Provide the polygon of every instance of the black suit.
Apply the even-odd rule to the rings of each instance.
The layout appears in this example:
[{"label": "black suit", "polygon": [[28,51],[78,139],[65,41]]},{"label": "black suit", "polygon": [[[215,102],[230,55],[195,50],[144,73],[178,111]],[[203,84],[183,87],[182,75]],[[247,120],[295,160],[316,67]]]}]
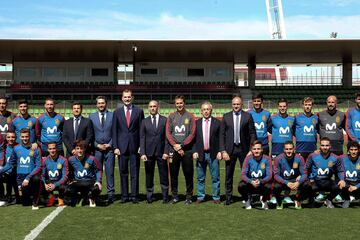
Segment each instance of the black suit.
[{"label": "black suit", "polygon": [[91,145],[93,141],[94,135],[93,126],[91,120],[82,116],[79,125],[78,130],[76,135],[75,137],[74,126],[74,117],[69,118],[69,119],[64,122],[63,132],[63,136],[62,138],[67,150],[67,156],[71,156],[72,155],[72,151],[74,148],[74,142],[79,139],[85,140],[87,144],[88,148],[88,152],[90,151],[92,146]]},{"label": "black suit", "polygon": [[234,130],[234,112],[232,111],[224,114],[220,132],[220,151],[225,151],[230,155],[230,160],[226,162],[226,182],[225,187],[227,200],[231,201],[233,186],[233,177],[237,159],[239,158],[241,167],[242,165],[247,153],[250,151],[250,147],[251,143],[257,139],[256,135],[256,131],[254,126],[254,122],[252,116],[248,113],[241,110],[240,113],[240,144],[236,145],[235,143]]},{"label": "black suit", "polygon": [[167,161],[162,159],[163,154],[168,154],[169,147],[167,141],[165,131],[167,118],[158,114],[158,122],[156,126],[152,122],[152,116],[147,117],[142,121],[140,131],[140,155],[146,155],[147,159],[145,163],[146,180],[147,200],[152,202],[152,197],[154,190],[154,179],[155,163],[157,163],[159,174],[161,188],[164,202],[168,200],[168,191],[169,187],[168,172],[168,168]]}]

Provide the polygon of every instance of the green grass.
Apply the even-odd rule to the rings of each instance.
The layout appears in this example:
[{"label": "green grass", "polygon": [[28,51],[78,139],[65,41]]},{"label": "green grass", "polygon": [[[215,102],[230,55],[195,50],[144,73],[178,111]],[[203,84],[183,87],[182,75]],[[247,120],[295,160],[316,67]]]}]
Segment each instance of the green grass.
[{"label": "green grass", "polygon": [[[351,209],[327,209],[323,207],[316,209],[305,209],[298,211],[290,207],[281,211],[272,209],[268,211],[261,210],[259,204],[251,210],[243,210],[241,201],[237,198],[235,203],[229,206],[215,205],[208,196],[208,202],[198,205],[194,204],[187,206],[182,201],[174,205],[162,205],[160,196],[157,201],[150,205],[143,201],[136,205],[131,203],[121,204],[117,201],[108,207],[98,207],[94,209],[88,207],[76,208],[66,207],[55,219],[39,236],[38,239],[181,239],[299,239],[307,238],[314,239],[355,239],[358,234],[357,230],[360,216],[359,205]],[[36,226],[55,208],[42,208],[38,211],[32,211],[30,207],[12,206],[0,208],[0,214],[2,223],[0,227],[1,236],[9,236],[5,239],[22,239]],[[140,168],[140,192],[145,194],[145,183],[144,168]],[[179,178],[180,182],[179,189],[180,194],[185,192],[184,178],[181,172]],[[238,168],[234,178],[234,194],[238,196],[235,186],[238,184],[239,174]],[[119,193],[119,181],[118,170],[116,167],[115,171],[116,179],[116,193]],[[160,189],[156,171],[155,190],[159,194]],[[208,175],[206,192],[211,193],[210,179]],[[221,166],[221,179],[224,180],[224,162]],[[221,181],[221,193],[224,193],[224,181]],[[194,181],[196,188],[196,175]]]}]

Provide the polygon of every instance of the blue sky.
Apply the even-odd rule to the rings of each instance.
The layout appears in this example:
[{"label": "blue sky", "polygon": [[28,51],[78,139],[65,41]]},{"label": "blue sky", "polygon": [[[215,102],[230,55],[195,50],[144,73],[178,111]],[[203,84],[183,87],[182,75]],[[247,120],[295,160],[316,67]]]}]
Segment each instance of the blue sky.
[{"label": "blue sky", "polygon": [[[0,5],[0,38],[5,39],[13,38],[56,39],[266,39],[270,38],[267,22],[265,0],[181,0],[154,0],[150,1],[136,0],[105,0],[101,1],[67,0],[50,0],[42,1],[38,0],[26,1],[13,0]],[[283,0],[285,23],[288,39],[328,39],[331,32],[338,32],[338,38],[360,38],[360,29],[357,25],[360,21],[360,0]]]}]

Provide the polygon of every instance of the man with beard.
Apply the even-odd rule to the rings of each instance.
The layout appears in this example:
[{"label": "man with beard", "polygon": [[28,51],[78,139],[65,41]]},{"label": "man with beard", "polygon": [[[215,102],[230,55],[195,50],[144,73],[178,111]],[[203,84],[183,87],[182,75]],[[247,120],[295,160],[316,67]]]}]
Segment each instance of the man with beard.
[{"label": "man with beard", "polygon": [[23,99],[25,100],[20,100],[18,103],[19,115],[14,119],[12,124],[14,130],[16,134],[16,142],[19,143],[21,142],[20,137],[20,133],[21,129],[26,128],[30,129],[30,142],[33,143],[35,142],[35,130],[36,118],[32,116],[28,113],[28,104],[27,100]]},{"label": "man with beard", "polygon": [[294,143],[290,141],[284,144],[284,152],[275,158],[274,165],[274,175],[275,183],[274,187],[273,192],[277,200],[277,209],[283,209],[283,205],[281,197],[281,192],[284,190],[292,190],[297,191],[295,203],[295,209],[301,209],[301,202],[304,198],[306,187],[304,184],[307,179],[307,174],[306,172],[304,159],[299,155],[294,153]]},{"label": "man with beard", "polygon": [[351,141],[355,141],[359,143],[360,143],[360,93],[356,93],[355,96],[355,100],[356,106],[348,109],[346,113],[346,121],[345,128],[349,139],[349,144]]}]

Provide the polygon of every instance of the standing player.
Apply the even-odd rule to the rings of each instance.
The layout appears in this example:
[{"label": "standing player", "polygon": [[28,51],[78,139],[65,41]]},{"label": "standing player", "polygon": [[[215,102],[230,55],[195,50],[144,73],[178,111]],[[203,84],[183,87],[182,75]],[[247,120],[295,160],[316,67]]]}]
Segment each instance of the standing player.
[{"label": "standing player", "polygon": [[62,144],[62,136],[64,120],[64,117],[59,114],[55,112],[55,101],[51,98],[47,98],[44,105],[45,109],[45,113],[44,113],[37,119],[36,124],[36,136],[39,141],[41,148],[43,156],[47,156],[49,154],[47,150],[48,143],[53,142],[57,143],[57,149],[60,155],[64,155]]},{"label": "standing player", "polygon": [[267,199],[268,201],[270,193],[272,186],[271,182],[272,176],[272,162],[270,156],[263,155],[262,150],[262,143],[256,139],[251,146],[251,154],[245,158],[244,163],[242,167],[241,178],[238,188],[239,193],[241,194],[245,201],[245,209],[251,209],[251,195],[255,193],[261,194],[262,198],[261,201],[263,209],[267,210],[268,208]]},{"label": "standing player", "polygon": [[301,209],[301,202],[304,198],[306,187],[304,184],[307,179],[307,174],[304,160],[301,155],[295,154],[294,147],[294,143],[289,141],[284,144],[284,153],[276,157],[274,163],[274,175],[275,183],[273,192],[276,198],[277,202],[277,209],[283,209],[283,205],[281,197],[281,192],[284,190],[292,190],[297,191],[295,203],[295,209]]},{"label": "standing player", "polygon": [[188,205],[192,203],[193,185],[193,178],[194,170],[191,151],[196,128],[195,116],[187,111],[185,108],[185,98],[182,96],[175,96],[175,102],[176,112],[170,114],[167,120],[166,127],[166,136],[168,141],[172,148],[170,152],[174,153],[170,162],[171,189],[173,197],[171,201],[172,204],[179,202],[178,191],[178,177],[181,164],[185,179],[186,185],[186,199],[185,204]]},{"label": "standing player", "polygon": [[70,205],[74,205],[75,201],[76,201],[78,192],[80,192],[82,198],[77,206],[82,206],[82,200],[89,198],[90,207],[96,207],[95,199],[99,196],[102,186],[101,184],[102,180],[102,170],[97,159],[93,156],[86,154],[87,143],[83,140],[77,140],[74,145],[75,145],[75,154],[69,158],[70,172],[73,177],[72,182],[70,182],[67,188],[67,193],[71,199]]},{"label": "standing player", "polygon": [[[307,160],[306,164],[306,168],[308,173],[309,183],[311,187],[309,198],[310,205],[312,205],[314,200],[314,194],[319,191],[328,191],[330,192],[325,201],[325,205],[329,208],[334,208],[332,201],[335,196],[340,193],[340,190],[345,187],[344,175],[344,171],[340,161],[338,160],[336,155],[330,152],[331,145],[331,141],[328,137],[323,137],[320,141],[320,153],[314,153],[310,154]],[[340,181],[336,182],[332,178],[335,173]]]},{"label": "standing player", "polygon": [[346,113],[346,122],[345,127],[349,140],[349,144],[351,140],[352,141],[355,141],[359,143],[360,143],[360,93],[356,93],[355,96],[355,100],[356,106],[348,109]]},{"label": "standing player", "polygon": [[314,100],[309,97],[305,97],[302,103],[304,112],[298,114],[295,118],[295,126],[296,148],[296,153],[300,154],[305,160],[306,160],[310,153],[314,152],[318,146],[316,145],[317,141],[318,117],[312,113],[312,108]]},{"label": "standing player", "polygon": [[18,103],[19,115],[14,119],[12,124],[14,130],[16,134],[16,142],[19,143],[21,142],[20,137],[20,133],[21,129],[26,128],[30,130],[30,142],[33,143],[35,142],[35,130],[36,118],[32,116],[28,113],[28,104],[27,100],[23,99],[25,100],[20,100]]},{"label": "standing player", "polygon": [[254,121],[255,128],[256,130],[257,140],[261,141],[263,145],[263,154],[268,155],[269,155],[269,150],[268,131],[268,127],[270,123],[270,119],[271,113],[266,110],[262,108],[263,102],[263,95],[261,94],[255,94],[252,96],[252,100],[253,108],[249,112],[251,115]]},{"label": "standing player", "polygon": [[278,113],[271,116],[270,120],[269,131],[272,135],[272,148],[271,152],[273,159],[275,157],[283,152],[284,143],[288,141],[292,141],[293,135],[293,130],[295,117],[288,115],[287,111],[288,107],[288,103],[286,99],[283,98],[278,101]]},{"label": "standing player", "polygon": [[17,183],[19,191],[19,195],[22,195],[22,200],[23,205],[30,205],[30,196],[32,195],[33,198],[32,203],[32,210],[38,210],[38,203],[41,186],[40,181],[40,175],[42,166],[41,161],[41,154],[39,148],[33,149],[30,140],[30,130],[26,128],[20,131],[21,144],[14,147],[10,162],[14,165],[16,165],[17,173]]},{"label": "standing player", "polygon": [[7,110],[7,106],[8,102],[6,97],[2,96],[0,96],[0,134],[2,135],[3,139],[5,139],[7,131],[10,129],[11,129],[12,125],[11,124],[13,120],[16,116],[15,114]]},{"label": "standing player", "polygon": [[343,208],[348,208],[350,205],[350,195],[355,196],[353,197],[360,198],[360,171],[359,144],[354,141],[348,144],[348,154],[343,155],[339,157],[340,162],[344,169],[345,181],[346,185],[343,189],[342,187],[341,194],[344,201],[342,205]]},{"label": "standing player", "polygon": [[68,162],[66,158],[57,154],[56,143],[49,143],[48,148],[49,156],[45,157],[43,161],[43,167],[41,179],[45,187],[45,190],[48,195],[48,201],[47,206],[49,207],[53,206],[55,200],[54,191],[58,191],[59,195],[58,196],[58,206],[64,206],[64,193],[66,188],[66,184],[68,177]]}]

